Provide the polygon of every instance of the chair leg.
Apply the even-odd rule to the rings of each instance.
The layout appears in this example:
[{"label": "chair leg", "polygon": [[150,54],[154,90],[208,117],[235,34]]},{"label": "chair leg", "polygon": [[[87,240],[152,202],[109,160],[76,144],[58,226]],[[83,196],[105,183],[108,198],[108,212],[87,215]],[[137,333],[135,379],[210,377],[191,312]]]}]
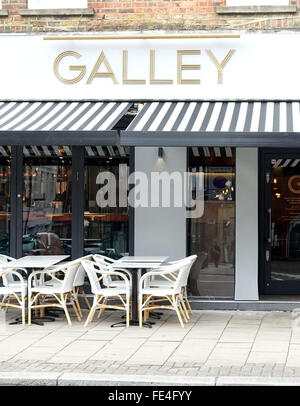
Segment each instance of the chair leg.
[{"label": "chair leg", "polygon": [[192,314],[192,310],[190,304],[190,303],[187,297],[185,297],[185,302],[190,313]]},{"label": "chair leg", "polygon": [[[38,308],[34,308],[35,316],[35,318],[38,318]],[[39,305],[39,301],[37,298],[37,302]]]},{"label": "chair leg", "polygon": [[24,325],[26,324],[26,320],[25,307],[25,297],[22,297],[22,303],[21,301],[22,305],[22,324]]},{"label": "chair leg", "polygon": [[62,293],[61,295],[61,299],[60,303],[65,313],[69,326],[73,325],[72,324],[69,313],[67,307],[67,299],[69,295],[70,294],[65,294],[65,297]]},{"label": "chair leg", "polygon": [[88,299],[84,293],[83,288],[82,286],[83,297],[85,301],[85,303],[86,303],[89,310],[91,309],[91,306],[88,300]]},{"label": "chair leg", "polygon": [[79,322],[80,320],[81,322],[81,317],[77,307],[74,301],[72,299],[72,306],[74,310],[76,316]]},{"label": "chair leg", "polygon": [[[105,307],[103,307],[99,310],[98,315],[98,319],[101,317],[105,310]],[[106,300],[105,298],[102,304],[105,306],[106,306],[107,302],[107,298]]]},{"label": "chair leg", "polygon": [[186,322],[188,321],[183,310],[180,302],[178,302],[178,307],[180,312],[182,316],[184,321]]},{"label": "chair leg", "polygon": [[79,302],[78,297],[79,287],[75,288],[74,286],[73,289],[73,293],[75,298],[73,299],[77,308],[80,318],[80,320],[83,316]]},{"label": "chair leg", "polygon": [[190,317],[189,316],[184,300],[181,300],[181,305],[183,309],[186,319],[189,320]]},{"label": "chair leg", "polygon": [[128,297],[126,297],[126,308],[127,306],[126,311],[126,327],[128,328],[130,324],[130,298]]},{"label": "chair leg", "polygon": [[64,305],[63,308],[68,322],[69,326],[72,326],[72,324],[69,314],[68,310],[66,305]]},{"label": "chair leg", "polygon": [[180,312],[178,309],[179,308],[175,308],[177,315],[178,318],[182,328],[184,328],[184,324],[181,317]]},{"label": "chair leg", "polygon": [[31,307],[30,300],[32,299],[28,298],[28,325],[31,325]]},{"label": "chair leg", "polygon": [[10,300],[8,297],[7,305],[5,311],[7,314],[8,310],[8,305],[10,304]]},{"label": "chair leg", "polygon": [[97,309],[92,307],[90,311],[87,319],[85,323],[85,327],[87,327],[88,323],[92,321],[96,310]]},{"label": "chair leg", "polygon": [[139,327],[142,328],[143,320],[142,322],[143,316],[142,312],[143,296],[140,296],[139,300],[138,301],[138,313],[139,323]]}]

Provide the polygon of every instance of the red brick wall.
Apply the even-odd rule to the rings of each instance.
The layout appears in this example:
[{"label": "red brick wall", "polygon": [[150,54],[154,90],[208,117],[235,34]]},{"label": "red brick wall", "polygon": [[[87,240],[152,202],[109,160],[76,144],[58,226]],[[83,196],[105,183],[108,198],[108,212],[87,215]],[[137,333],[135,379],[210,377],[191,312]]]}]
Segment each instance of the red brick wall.
[{"label": "red brick wall", "polygon": [[218,15],[215,11],[216,6],[225,5],[225,1],[217,0],[198,1],[194,0],[146,0],[124,1],[114,0],[108,1],[96,0],[88,2],[88,6],[94,8],[96,14],[92,17],[76,17],[72,16],[56,17],[51,16],[45,17],[33,17],[29,16],[23,17],[18,14],[18,10],[27,8],[27,2],[23,0],[2,0],[2,9],[6,9],[9,13],[8,17],[0,18],[0,32],[74,32],[78,31],[87,32],[99,31],[152,30],[212,30],[216,29],[237,30],[247,29],[251,30],[294,29],[300,29],[300,0],[290,1],[290,4],[297,5],[297,14],[268,14],[246,15]]}]

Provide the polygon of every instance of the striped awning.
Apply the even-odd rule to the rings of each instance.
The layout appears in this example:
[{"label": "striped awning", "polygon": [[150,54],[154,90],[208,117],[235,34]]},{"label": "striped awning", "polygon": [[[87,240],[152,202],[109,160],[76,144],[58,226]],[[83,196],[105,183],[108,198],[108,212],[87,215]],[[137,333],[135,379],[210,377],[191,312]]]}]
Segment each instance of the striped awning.
[{"label": "striped awning", "polygon": [[246,102],[232,101],[214,101],[206,102],[146,102],[127,129],[121,132],[121,145],[142,146],[246,146],[276,147],[300,146],[300,101],[286,101],[282,102],[272,101],[261,102],[251,101]]},{"label": "striped awning", "polygon": [[0,102],[0,141],[1,145],[52,145],[55,143],[57,145],[115,145],[117,141],[117,131],[112,129],[132,105],[132,102],[33,102],[27,101],[21,102]]}]

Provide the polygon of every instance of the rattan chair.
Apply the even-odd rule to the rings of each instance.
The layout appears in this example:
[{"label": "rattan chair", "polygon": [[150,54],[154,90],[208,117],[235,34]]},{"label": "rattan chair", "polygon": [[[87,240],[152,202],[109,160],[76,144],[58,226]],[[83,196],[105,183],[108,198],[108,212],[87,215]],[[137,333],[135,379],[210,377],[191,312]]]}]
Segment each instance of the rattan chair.
[{"label": "rattan chair", "polygon": [[[129,327],[130,315],[130,285],[128,277],[123,272],[119,272],[116,270],[109,269],[102,264],[89,261],[83,259],[82,264],[90,280],[91,290],[94,295],[93,303],[90,312],[86,321],[85,326],[92,321],[96,310],[99,310],[99,316],[101,316],[106,309],[126,310],[126,326]],[[102,283],[105,277],[119,277],[123,282],[121,286],[108,287]],[[121,304],[115,304],[116,301]],[[108,303],[112,301],[114,303]]]}]

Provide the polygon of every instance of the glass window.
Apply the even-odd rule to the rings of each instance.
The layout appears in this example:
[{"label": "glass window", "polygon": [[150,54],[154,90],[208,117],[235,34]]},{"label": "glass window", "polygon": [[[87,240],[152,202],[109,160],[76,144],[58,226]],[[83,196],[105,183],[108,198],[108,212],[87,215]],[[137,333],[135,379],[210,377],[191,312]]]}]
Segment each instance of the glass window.
[{"label": "glass window", "polygon": [[[96,147],[86,147],[85,166],[85,193],[84,226],[84,255],[97,253],[114,258],[119,258],[127,254],[129,249],[128,232],[128,207],[120,203],[120,188],[127,190],[127,174],[129,166],[129,149],[121,147]],[[110,197],[103,193],[103,202],[110,199],[107,205],[101,203],[99,195],[107,183],[110,182],[109,188],[112,193]],[[101,180],[101,173],[104,177]]]},{"label": "glass window", "polygon": [[289,5],[289,0],[226,0],[226,6],[282,6]]},{"label": "glass window", "polygon": [[72,190],[71,167],[72,163],[70,147],[57,147],[59,146],[47,147],[27,146],[23,148],[24,162],[23,205],[23,255],[55,255],[66,254],[71,255],[71,235],[72,213]]},{"label": "glass window", "polygon": [[88,4],[87,0],[28,0],[28,9],[50,9],[69,8],[87,8]]},{"label": "glass window", "polygon": [[235,244],[235,150],[231,148],[201,148],[196,147],[188,149],[188,172],[202,173],[204,182],[204,210],[201,217],[188,219],[188,243],[189,255],[196,254],[197,259],[190,273],[189,292],[190,296],[199,296],[207,298],[232,298],[234,294]]},{"label": "glass window", "polygon": [[11,157],[11,151],[10,147],[0,146],[0,254],[10,255],[10,215],[11,211],[10,188],[10,179]]}]

